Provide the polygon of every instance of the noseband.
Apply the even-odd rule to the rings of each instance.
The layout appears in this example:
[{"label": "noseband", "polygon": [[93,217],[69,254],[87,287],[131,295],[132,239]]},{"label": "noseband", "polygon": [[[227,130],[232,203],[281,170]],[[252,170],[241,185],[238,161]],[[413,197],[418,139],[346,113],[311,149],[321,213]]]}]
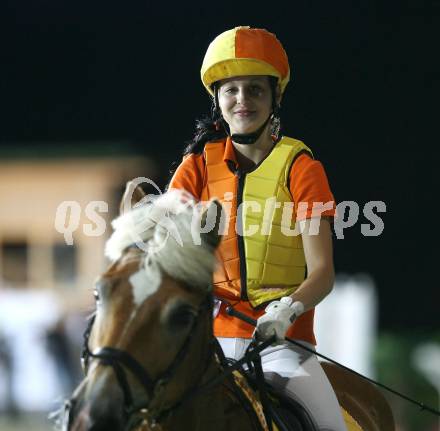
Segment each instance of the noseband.
[{"label": "noseband", "polygon": [[[152,427],[171,413],[181,403],[177,402],[174,406],[165,409],[151,407],[153,403],[162,394],[164,389],[175,374],[179,366],[187,355],[193,339],[196,328],[200,320],[199,317],[201,312],[212,309],[212,297],[208,295],[199,307],[184,342],[171,363],[158,377],[152,378],[146,369],[127,351],[108,346],[96,348],[92,353],[89,348],[89,337],[97,314],[93,314],[84,333],[84,342],[81,357],[84,372],[87,376],[90,360],[97,360],[100,365],[109,366],[113,369],[124,398],[124,411],[127,431],[133,429],[145,421]],[[148,396],[148,403],[136,405],[130,387],[125,370],[129,370],[144,389]],[[68,415],[74,406],[76,400],[72,398],[65,403],[64,410],[64,422],[62,426],[63,431],[69,430],[71,420]],[[212,351],[212,347],[207,356],[205,369],[206,371]]]}]

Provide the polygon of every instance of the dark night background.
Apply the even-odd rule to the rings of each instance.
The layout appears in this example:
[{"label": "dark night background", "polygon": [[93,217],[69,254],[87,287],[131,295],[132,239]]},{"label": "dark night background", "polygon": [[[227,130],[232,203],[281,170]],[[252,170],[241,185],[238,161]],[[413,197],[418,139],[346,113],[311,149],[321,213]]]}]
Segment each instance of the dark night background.
[{"label": "dark night background", "polygon": [[291,61],[292,77],[283,102],[282,117],[285,134],[304,140],[324,164],[337,201],[354,200],[362,206],[372,199],[386,202],[385,227],[382,236],[368,238],[361,235],[360,222],[346,231],[345,240],[335,240],[337,271],[347,273],[367,272],[372,274],[380,291],[380,327],[390,329],[416,328],[429,331],[439,328],[438,276],[437,193],[439,54],[438,22],[440,1],[362,2],[301,1],[228,4],[224,2],[178,4],[162,2],[75,2],[14,0],[3,2],[0,14],[1,49],[0,138],[2,145],[33,153],[49,143],[56,150],[61,146],[81,146],[80,141],[95,142],[105,148],[105,141],[125,141],[137,152],[153,156],[164,176],[154,179],[162,186],[167,182],[171,164],[179,159],[185,141],[192,136],[195,117],[210,111],[210,102],[199,80],[200,65],[208,43],[220,32],[238,25],[262,26],[275,33],[284,45]]}]

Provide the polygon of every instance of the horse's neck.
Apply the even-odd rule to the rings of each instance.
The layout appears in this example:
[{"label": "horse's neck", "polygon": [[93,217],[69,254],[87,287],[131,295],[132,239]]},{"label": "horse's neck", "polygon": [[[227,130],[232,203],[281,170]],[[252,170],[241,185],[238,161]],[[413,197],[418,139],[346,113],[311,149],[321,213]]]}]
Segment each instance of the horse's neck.
[{"label": "horse's neck", "polygon": [[[232,377],[228,377],[212,388],[194,397],[192,401],[189,401],[184,409],[183,408],[170,417],[163,429],[165,431],[184,430],[203,431],[207,430],[212,431],[254,431],[249,415],[248,415],[234,393],[234,385],[232,381]],[[200,386],[206,384],[221,374],[222,370],[215,358],[213,357],[211,362],[201,381]]]}]

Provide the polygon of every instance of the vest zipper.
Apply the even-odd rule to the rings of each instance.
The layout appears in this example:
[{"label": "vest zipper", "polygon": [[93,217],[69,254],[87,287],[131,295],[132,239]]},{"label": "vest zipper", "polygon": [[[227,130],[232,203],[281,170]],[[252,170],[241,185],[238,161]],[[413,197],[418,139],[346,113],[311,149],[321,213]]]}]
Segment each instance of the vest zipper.
[{"label": "vest zipper", "polygon": [[241,300],[248,301],[247,286],[247,277],[246,260],[243,235],[239,235],[238,232],[243,233],[244,228],[243,223],[243,219],[242,214],[239,214],[238,211],[242,202],[243,195],[244,185],[246,174],[238,170],[236,174],[238,178],[237,197],[237,240],[239,256],[240,280],[241,284],[240,295]]}]

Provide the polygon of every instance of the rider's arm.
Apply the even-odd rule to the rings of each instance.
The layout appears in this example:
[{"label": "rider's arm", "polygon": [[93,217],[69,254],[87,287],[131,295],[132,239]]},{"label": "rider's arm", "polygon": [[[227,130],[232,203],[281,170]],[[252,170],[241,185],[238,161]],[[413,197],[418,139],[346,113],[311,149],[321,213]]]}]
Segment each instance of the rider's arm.
[{"label": "rider's arm", "polygon": [[[329,185],[326,173],[322,164],[307,154],[301,154],[293,163],[290,174],[290,191],[296,206],[296,219],[300,224],[305,257],[307,268],[307,277],[292,296],[293,300],[303,302],[306,311],[318,304],[332,289],[334,278],[331,225],[335,212],[334,198]],[[312,228],[309,234],[310,223],[314,214],[314,205],[317,201],[329,205],[321,214],[319,234],[315,235]]]},{"label": "rider's arm", "polygon": [[291,296],[294,302],[299,301],[303,303],[304,307],[304,312],[316,306],[332,289],[334,281],[333,251],[332,246],[332,235],[330,221],[326,218],[321,218],[319,232],[319,234],[309,233],[311,219],[304,220],[301,224],[304,224],[304,230],[302,234],[302,238],[307,269],[308,274],[305,280]]}]

